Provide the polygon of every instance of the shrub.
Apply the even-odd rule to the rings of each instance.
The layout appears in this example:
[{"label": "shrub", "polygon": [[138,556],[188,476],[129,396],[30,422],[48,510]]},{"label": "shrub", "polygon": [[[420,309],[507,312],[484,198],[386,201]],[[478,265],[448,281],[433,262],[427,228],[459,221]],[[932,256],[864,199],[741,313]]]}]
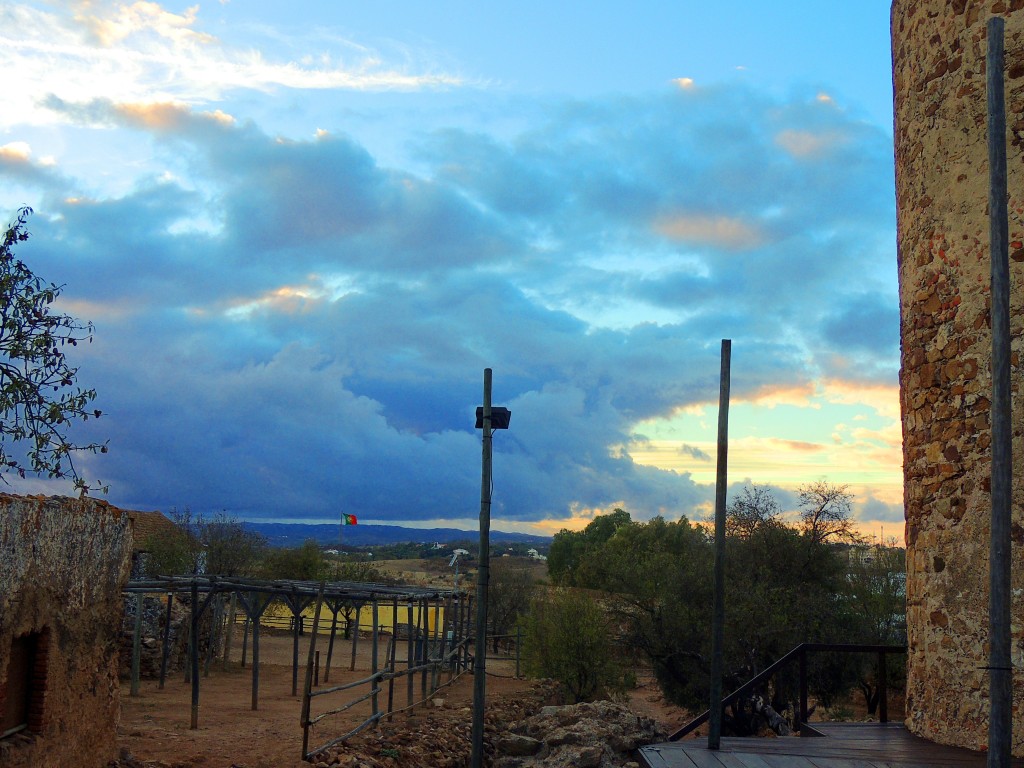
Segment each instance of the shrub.
[{"label": "shrub", "polygon": [[552,678],[561,684],[567,699],[574,703],[591,700],[612,693],[618,693],[626,690],[626,672],[614,656],[610,640],[608,615],[596,601],[582,593],[561,590],[533,601],[525,624],[524,653],[527,674],[533,677]]}]

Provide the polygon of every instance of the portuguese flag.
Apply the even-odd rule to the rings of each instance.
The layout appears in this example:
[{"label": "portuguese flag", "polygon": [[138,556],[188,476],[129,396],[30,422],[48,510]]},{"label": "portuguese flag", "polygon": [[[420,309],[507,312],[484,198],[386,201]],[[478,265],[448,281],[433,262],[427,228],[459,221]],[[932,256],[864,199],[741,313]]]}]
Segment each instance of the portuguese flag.
[{"label": "portuguese flag", "polygon": [[341,525],[357,525],[357,519],[356,515],[350,514],[342,514],[341,519]]}]

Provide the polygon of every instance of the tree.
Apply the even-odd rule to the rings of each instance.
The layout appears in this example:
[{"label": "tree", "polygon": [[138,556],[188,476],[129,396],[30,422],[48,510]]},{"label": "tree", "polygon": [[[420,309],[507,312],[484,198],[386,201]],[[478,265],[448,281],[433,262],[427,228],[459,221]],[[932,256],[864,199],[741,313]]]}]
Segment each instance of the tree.
[{"label": "tree", "polygon": [[515,625],[517,618],[527,613],[534,588],[533,574],[528,564],[510,557],[496,559],[491,564],[489,577],[487,614],[495,652],[498,650],[499,636],[509,633]]},{"label": "tree", "polygon": [[194,536],[193,529],[194,524],[190,510],[186,508],[184,512],[172,511],[171,515],[175,523],[175,528],[173,532],[153,534],[146,538],[143,544],[143,550],[147,553],[144,563],[145,574],[149,576],[198,574],[201,567],[202,549],[198,539]]},{"label": "tree", "polygon": [[177,532],[170,534],[159,534],[148,538],[145,545],[148,555],[145,568],[147,575],[205,574],[225,576],[254,576],[267,547],[263,536],[246,530],[240,521],[221,512],[210,521],[186,507],[183,511],[171,510]]},{"label": "tree", "polygon": [[265,538],[255,532],[247,531],[239,520],[220,512],[213,520],[206,521],[201,517],[197,518],[196,532],[205,552],[205,573],[224,576],[254,576],[267,547]]},{"label": "tree", "polygon": [[570,585],[579,585],[577,570],[583,558],[589,553],[600,548],[620,527],[631,524],[631,518],[628,512],[616,507],[613,512],[607,515],[598,515],[581,531],[560,530],[554,537],[548,555],[548,568],[552,581],[557,584]]},{"label": "tree", "polygon": [[[898,645],[907,643],[906,612],[906,551],[894,546],[874,546],[851,549],[848,578],[849,584],[849,608],[855,619],[850,623],[856,628],[853,637],[857,643],[884,645]],[[877,659],[859,659],[857,684],[864,698],[868,714],[873,715],[877,709],[881,692]],[[888,688],[895,689],[905,682],[906,660],[904,654],[891,654],[886,663]]]},{"label": "tree", "polygon": [[803,534],[814,544],[829,542],[859,542],[860,537],[853,528],[852,509],[853,494],[849,490],[849,485],[837,485],[824,481],[818,481],[798,487],[798,494],[800,501],[800,523]]},{"label": "tree", "polygon": [[[0,245],[0,466],[23,477],[29,472],[53,478],[72,478],[77,490],[84,494],[96,488],[78,472],[73,458],[77,452],[106,453],[106,443],[75,444],[67,435],[73,421],[101,417],[101,411],[91,407],[97,392],[76,386],[78,370],[67,361],[65,349],[92,340],[93,326],[54,311],[52,306],[64,287],[45,282],[14,256],[14,245],[29,239],[26,223],[32,209],[22,207],[15,223],[9,226]],[[25,457],[16,456],[15,445],[25,445]]]},{"label": "tree", "polygon": [[624,691],[628,685],[626,671],[614,656],[610,638],[610,624],[608,614],[597,602],[585,594],[566,590],[558,590],[545,599],[533,600],[527,620],[524,640],[526,671],[530,676],[551,678],[560,682],[567,699],[573,703],[590,700],[606,694]]},{"label": "tree", "polygon": [[263,563],[262,574],[263,578],[311,581],[319,581],[325,579],[329,572],[329,566],[325,561],[316,539],[307,539],[301,546],[292,548],[276,548],[268,551]]},{"label": "tree", "polygon": [[742,539],[749,539],[757,532],[766,527],[777,527],[783,525],[780,518],[781,509],[769,487],[753,484],[745,486],[740,494],[726,509],[726,535]]}]

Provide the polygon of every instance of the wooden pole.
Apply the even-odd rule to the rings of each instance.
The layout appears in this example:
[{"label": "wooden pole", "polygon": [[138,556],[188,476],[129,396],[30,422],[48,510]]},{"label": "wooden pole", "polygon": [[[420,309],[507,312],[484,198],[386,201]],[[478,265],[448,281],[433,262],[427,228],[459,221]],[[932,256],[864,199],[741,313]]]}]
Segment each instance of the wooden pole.
[{"label": "wooden pole", "polygon": [[324,595],[325,583],[321,582],[318,592],[308,652],[303,694],[301,717],[303,729],[302,760],[306,760],[308,753],[311,698],[316,639],[318,632],[320,613]]},{"label": "wooden pole", "polygon": [[139,696],[139,684],[141,661],[141,647],[142,619],[144,600],[144,595],[137,592],[135,602],[135,616],[133,638],[131,670],[130,696],[135,697]]},{"label": "wooden pole", "polygon": [[260,623],[260,618],[261,612],[252,618],[252,684],[251,699],[251,711],[258,711],[259,681],[260,662],[259,655]]},{"label": "wooden pole", "polygon": [[354,619],[351,624],[352,628],[351,656],[350,665],[350,671],[355,671],[357,648],[359,632],[359,617],[362,605],[357,603],[354,610]]},{"label": "wooden pole", "polygon": [[492,382],[492,370],[488,367],[484,372],[484,383],[482,417],[482,464],[479,529],[479,562],[478,567],[474,681],[474,698],[472,728],[471,768],[482,768],[483,761],[484,713],[486,689],[486,637],[487,615],[487,591],[489,579],[489,539],[491,492],[492,456],[491,424],[492,408],[491,398]]},{"label": "wooden pole", "polygon": [[393,599],[392,609],[393,611],[392,634],[392,638],[390,654],[390,668],[391,676],[389,680],[388,701],[388,709],[389,723],[393,718],[394,676],[396,665],[396,649],[398,634],[398,599],[396,595]]},{"label": "wooden pole", "polygon": [[[372,674],[376,675],[379,670],[378,648],[379,640],[379,606],[377,598],[373,596],[372,603],[372,639],[371,662]],[[378,693],[373,693],[371,698],[372,714],[374,718],[374,729],[380,723],[377,717],[379,710],[378,697]],[[379,681],[375,679],[371,684],[371,690],[376,690],[379,686]]]},{"label": "wooden pole", "polygon": [[394,678],[395,664],[395,655],[396,637],[393,633],[390,639],[387,653],[388,661],[389,678],[387,708],[388,721],[391,722],[393,719]]},{"label": "wooden pole", "polygon": [[203,676],[208,677],[211,664],[218,644],[220,639],[220,631],[223,618],[223,603],[220,595],[218,595],[214,602],[213,613],[211,621],[211,630],[203,667]]},{"label": "wooden pole", "polygon": [[160,691],[164,689],[167,670],[170,645],[170,632],[172,617],[172,609],[174,597],[174,592],[167,592],[167,607],[165,617],[165,621],[161,659],[159,686]]},{"label": "wooden pole", "polygon": [[246,666],[247,660],[248,642],[251,619],[247,614],[243,626],[243,641],[240,665],[243,670]]},{"label": "wooden pole", "polygon": [[191,680],[191,715],[190,730],[198,729],[199,699],[199,610],[198,583],[194,578],[191,587],[191,639],[190,658]]},{"label": "wooden pole", "polygon": [[[417,654],[418,658],[417,663],[422,666],[427,662],[427,656],[429,635],[428,626],[429,628],[427,602],[426,598],[422,598],[419,604],[419,619],[420,631],[418,641],[419,645]],[[421,700],[425,701],[427,698],[427,685],[428,671],[425,667],[420,674]]]},{"label": "wooden pole", "polygon": [[338,621],[338,612],[340,605],[337,601],[332,600],[328,603],[332,611],[332,624],[329,639],[324,677],[324,683],[329,682],[329,675],[337,631]]},{"label": "wooden pole", "polygon": [[725,525],[727,482],[728,435],[728,422],[731,364],[731,340],[723,339],[721,345],[720,399],[718,427],[718,445],[715,514],[714,604],[713,605],[711,682],[708,749],[717,751],[720,747],[722,716],[722,682],[725,609],[724,595]]},{"label": "wooden pole", "polygon": [[407,604],[407,667],[409,671],[407,673],[407,716],[412,717],[412,707],[414,700],[414,675],[411,670],[414,665],[414,636],[413,613],[413,603],[411,599]]},{"label": "wooden pole", "polygon": [[991,424],[991,493],[989,631],[990,716],[987,763],[990,768],[1009,768],[1011,761],[1012,712],[1011,595],[1012,450],[1012,415],[1010,365],[1011,338],[1010,329],[1006,141],[1006,129],[1003,74],[1004,68],[1004,20],[997,16],[989,19],[987,26],[988,47],[986,61],[988,144],[990,179],[989,203],[991,268],[992,385]]},{"label": "wooden pole", "polygon": [[302,621],[301,612],[298,599],[293,588],[291,604],[293,615],[293,632],[292,677],[292,696],[298,696],[298,670],[299,648],[300,622]]},{"label": "wooden pole", "polygon": [[225,636],[225,642],[223,662],[222,667],[227,670],[230,661],[237,609],[237,597],[236,592],[231,591],[227,625]]}]

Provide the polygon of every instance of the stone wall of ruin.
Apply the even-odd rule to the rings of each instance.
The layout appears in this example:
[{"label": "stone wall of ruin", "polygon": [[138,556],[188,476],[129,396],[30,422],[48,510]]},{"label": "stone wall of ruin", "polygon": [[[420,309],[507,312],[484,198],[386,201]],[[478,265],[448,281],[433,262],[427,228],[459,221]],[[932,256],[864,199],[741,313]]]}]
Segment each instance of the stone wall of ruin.
[{"label": "stone wall of ruin", "polygon": [[909,673],[906,723],[912,731],[935,741],[980,749],[987,744],[988,685],[987,666],[991,359],[989,324],[988,178],[985,81],[986,21],[993,13],[1006,16],[1006,89],[1012,289],[1013,441],[1015,460],[1013,550],[1014,755],[1024,755],[1024,548],[1024,464],[1024,403],[1020,386],[1024,320],[1024,0],[894,0],[892,11],[899,270],[902,344],[901,394],[903,418],[908,594]]},{"label": "stone wall of ruin", "polygon": [[117,666],[117,648],[122,609],[121,591],[130,569],[131,533],[127,514],[93,499],[0,496],[0,691],[8,685],[12,639],[30,633],[42,633],[46,640],[45,666],[37,671],[36,686],[45,689],[35,700],[28,731],[0,740],[0,764],[6,767],[56,768],[71,765],[102,766],[117,756],[116,727],[119,710]]}]

